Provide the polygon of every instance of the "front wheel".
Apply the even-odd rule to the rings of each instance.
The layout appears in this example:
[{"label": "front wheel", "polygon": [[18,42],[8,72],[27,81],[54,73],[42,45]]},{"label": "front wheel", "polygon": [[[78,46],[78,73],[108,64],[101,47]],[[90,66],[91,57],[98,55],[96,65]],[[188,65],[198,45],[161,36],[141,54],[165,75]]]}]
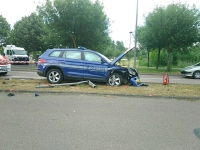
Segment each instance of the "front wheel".
[{"label": "front wheel", "polygon": [[114,73],[110,75],[108,81],[108,85],[113,86],[120,86],[122,83],[122,78],[120,74]]},{"label": "front wheel", "polygon": [[47,75],[47,79],[49,83],[53,84],[57,84],[61,83],[63,79],[63,75],[61,71],[57,69],[52,69],[48,71]]},{"label": "front wheel", "polygon": [[193,74],[193,78],[196,79],[200,79],[200,71],[195,71]]}]

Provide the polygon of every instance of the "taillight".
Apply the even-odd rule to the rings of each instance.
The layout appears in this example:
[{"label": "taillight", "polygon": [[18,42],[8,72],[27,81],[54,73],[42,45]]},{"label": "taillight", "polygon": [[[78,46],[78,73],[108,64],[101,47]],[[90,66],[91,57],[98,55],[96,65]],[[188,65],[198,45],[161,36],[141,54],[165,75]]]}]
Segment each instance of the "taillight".
[{"label": "taillight", "polygon": [[39,63],[43,64],[44,63],[47,61],[44,59],[39,59],[38,62]]}]

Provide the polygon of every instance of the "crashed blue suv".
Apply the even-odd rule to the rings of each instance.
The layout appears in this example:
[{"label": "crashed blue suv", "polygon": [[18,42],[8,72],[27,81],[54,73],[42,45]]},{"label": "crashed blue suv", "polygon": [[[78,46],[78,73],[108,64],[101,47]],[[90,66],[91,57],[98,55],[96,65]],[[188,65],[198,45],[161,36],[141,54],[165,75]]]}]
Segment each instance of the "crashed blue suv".
[{"label": "crashed blue suv", "polygon": [[87,80],[100,82],[104,82],[111,86],[125,84],[129,83],[130,78],[135,78],[139,79],[139,77],[136,69],[127,68],[116,65],[116,62],[120,60],[123,56],[134,48],[129,49],[121,54],[117,58],[112,61],[105,56],[95,51],[82,48],[73,49],[71,48],[63,48],[65,49],[57,48],[52,49],[48,49],[38,58],[37,69],[37,74],[40,76],[46,77],[49,83],[53,84],[57,84],[61,83],[65,79],[70,79],[82,81]]}]

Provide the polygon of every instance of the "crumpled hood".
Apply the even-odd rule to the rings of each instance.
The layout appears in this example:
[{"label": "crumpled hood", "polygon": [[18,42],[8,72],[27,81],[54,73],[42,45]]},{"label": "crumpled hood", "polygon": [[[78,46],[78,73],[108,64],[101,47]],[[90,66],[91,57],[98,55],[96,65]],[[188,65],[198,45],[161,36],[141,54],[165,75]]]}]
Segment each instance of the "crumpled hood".
[{"label": "crumpled hood", "polygon": [[124,52],[114,59],[111,63],[113,65],[118,61],[125,55],[129,52],[135,48],[133,47],[131,48],[130,48]]}]

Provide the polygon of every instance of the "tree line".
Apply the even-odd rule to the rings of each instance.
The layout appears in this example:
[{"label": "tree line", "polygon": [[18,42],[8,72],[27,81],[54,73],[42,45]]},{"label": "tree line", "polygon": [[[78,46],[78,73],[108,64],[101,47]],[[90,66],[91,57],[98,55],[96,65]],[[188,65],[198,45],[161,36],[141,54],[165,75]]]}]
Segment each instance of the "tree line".
[{"label": "tree line", "polygon": [[20,47],[24,47],[28,52],[36,55],[40,52],[44,52],[47,48],[76,48],[80,46],[100,52],[105,54],[109,57],[114,57],[118,55],[126,49],[122,41],[113,41],[109,35],[110,31],[109,30],[110,23],[109,19],[103,10],[104,6],[97,0],[94,3],[89,0],[47,0],[43,4],[37,5],[36,12],[34,12],[30,15],[25,17],[15,23],[12,30],[11,29],[9,24],[3,16],[0,16],[0,22],[3,22],[0,25],[0,44],[5,46],[9,44],[16,45]]},{"label": "tree line", "polygon": [[[34,12],[29,16],[24,17],[15,23],[12,29],[4,17],[0,15],[0,44],[2,45],[11,44],[23,47],[30,53],[36,55],[40,52],[44,52],[48,48],[56,48],[68,47],[75,48],[81,46],[98,51],[111,58],[116,56],[126,49],[122,41],[113,41],[109,36],[110,30],[109,32],[110,21],[106,14],[103,12],[104,6],[99,0],[92,2],[89,0],[47,0],[43,4],[37,5],[36,12]],[[158,6],[145,17],[144,25],[137,27],[138,54],[137,58],[140,59],[147,57],[147,66],[149,66],[151,61],[157,68],[163,64],[167,66],[167,71],[170,71],[171,65],[177,63],[177,59],[182,59],[180,58],[188,59],[189,56],[198,60],[200,57],[200,49],[199,45],[200,39],[200,13],[194,4],[192,7],[187,4],[173,3],[166,6]]]},{"label": "tree line", "polygon": [[[184,54],[189,54],[195,49],[200,54],[200,46],[198,49],[192,48],[199,44],[200,40],[200,15],[199,8],[198,10],[194,4],[191,8],[188,4],[173,3],[166,6],[159,6],[154,9],[153,12],[149,13],[147,17],[145,18],[145,22],[143,26],[138,27],[138,40],[140,44],[141,49],[146,50],[148,57],[148,65],[149,67],[150,54],[154,55],[154,59],[157,54],[156,64],[156,68],[158,68],[162,60],[166,60],[167,71],[170,71],[171,66],[172,62],[176,63],[178,56],[182,56],[184,59]],[[164,57],[160,60],[161,52]]]}]

